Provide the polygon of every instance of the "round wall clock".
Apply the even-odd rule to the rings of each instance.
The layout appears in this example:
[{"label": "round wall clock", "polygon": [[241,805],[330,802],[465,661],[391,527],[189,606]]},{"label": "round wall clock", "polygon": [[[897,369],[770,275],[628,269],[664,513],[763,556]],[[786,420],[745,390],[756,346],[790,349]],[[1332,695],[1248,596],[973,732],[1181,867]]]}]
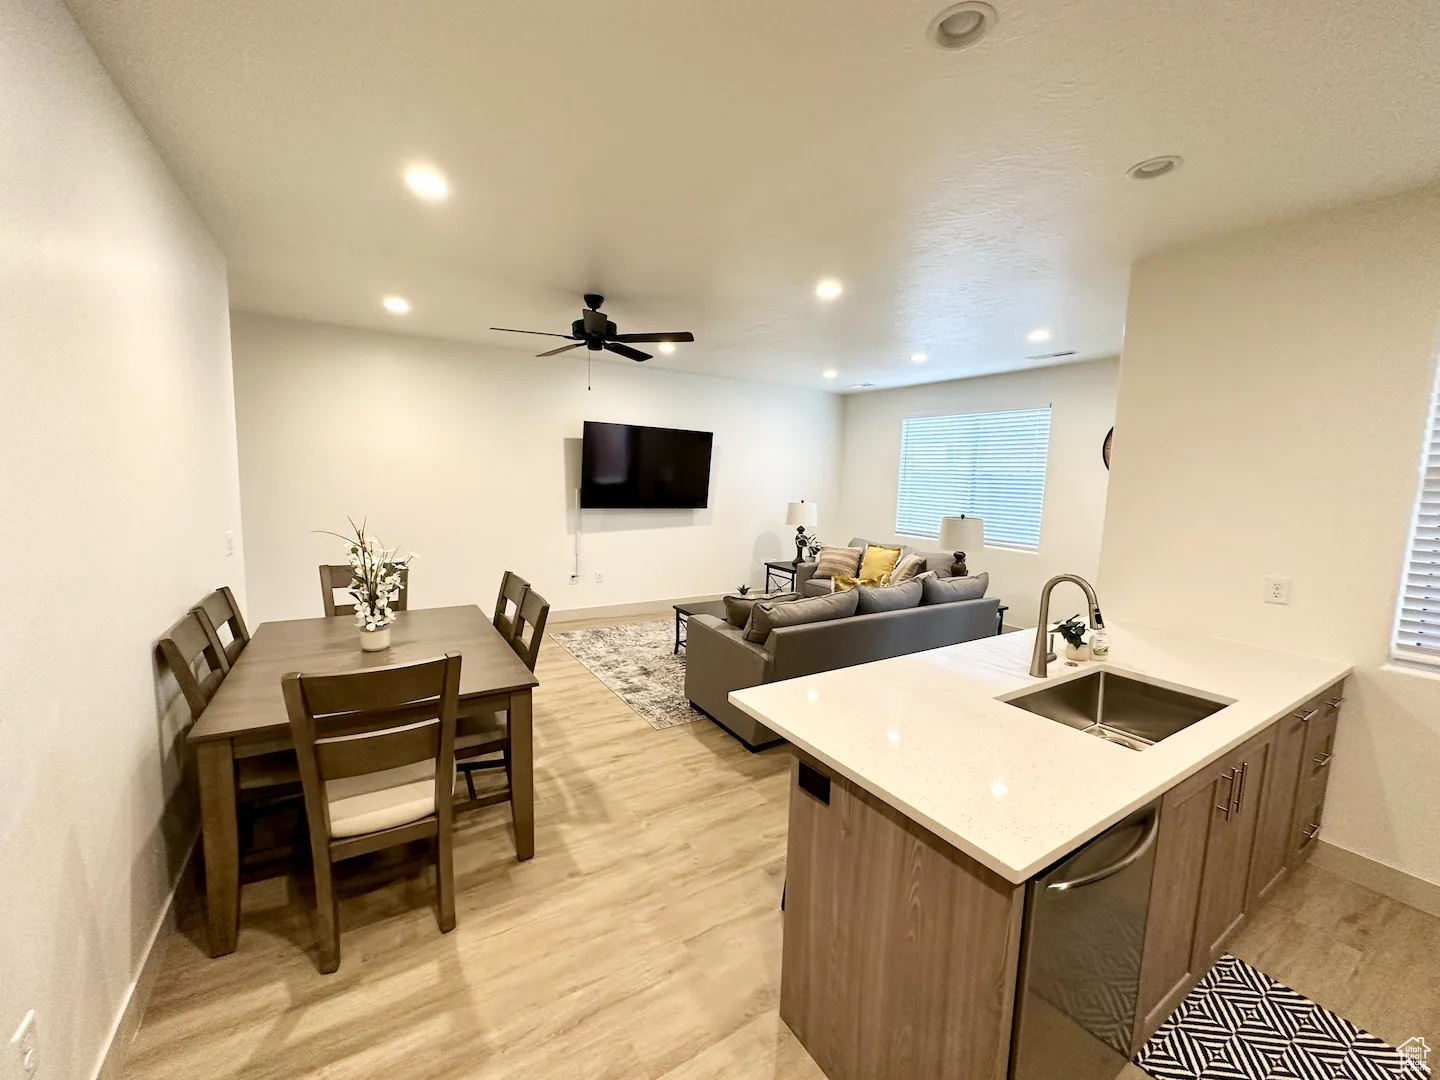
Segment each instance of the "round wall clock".
[{"label": "round wall clock", "polygon": [[1102,456],[1105,466],[1109,471],[1111,463],[1111,455],[1114,427],[1112,426],[1107,433],[1103,441]]}]

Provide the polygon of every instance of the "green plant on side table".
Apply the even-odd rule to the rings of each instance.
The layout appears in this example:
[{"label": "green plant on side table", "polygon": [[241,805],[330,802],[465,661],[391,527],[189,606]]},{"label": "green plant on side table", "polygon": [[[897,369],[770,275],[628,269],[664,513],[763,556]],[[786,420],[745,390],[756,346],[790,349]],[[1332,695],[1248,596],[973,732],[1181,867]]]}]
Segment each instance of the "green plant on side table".
[{"label": "green plant on side table", "polygon": [[748,595],[751,587],[747,584],[742,584],[736,587],[736,594],[742,597]]},{"label": "green plant on side table", "polygon": [[1066,655],[1070,660],[1090,660],[1090,648],[1084,643],[1088,629],[1085,622],[1076,614],[1052,627],[1066,641]]}]

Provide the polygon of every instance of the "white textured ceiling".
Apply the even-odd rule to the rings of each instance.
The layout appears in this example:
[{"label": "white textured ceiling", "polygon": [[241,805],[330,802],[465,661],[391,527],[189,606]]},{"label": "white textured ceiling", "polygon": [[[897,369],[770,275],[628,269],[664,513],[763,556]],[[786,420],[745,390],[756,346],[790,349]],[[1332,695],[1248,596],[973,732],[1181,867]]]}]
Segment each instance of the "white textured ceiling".
[{"label": "white textured ceiling", "polygon": [[[699,341],[652,365],[843,391],[851,383],[895,385],[1033,366],[1027,354],[1074,349],[1081,360],[1119,351],[1128,267],[1138,254],[1199,236],[1440,178],[1440,5],[1428,0],[1362,5],[1334,0],[996,0],[998,27],[975,48],[945,53],[924,38],[941,0],[143,0],[71,0],[69,5],[227,253],[236,307],[508,346],[518,363],[581,364],[576,355],[530,360],[547,340],[489,333],[490,324],[566,332],[585,290],[601,291],[621,331],[694,330]],[[403,166],[423,159],[448,173],[454,196],[441,207],[418,203],[400,182]],[[1141,184],[1124,178],[1131,163],[1168,152],[1187,159],[1175,175]],[[845,296],[825,306],[812,290],[828,274],[844,281]],[[382,293],[408,296],[415,311],[400,320],[379,308]],[[1034,326],[1053,327],[1052,342],[1026,343]]]}]

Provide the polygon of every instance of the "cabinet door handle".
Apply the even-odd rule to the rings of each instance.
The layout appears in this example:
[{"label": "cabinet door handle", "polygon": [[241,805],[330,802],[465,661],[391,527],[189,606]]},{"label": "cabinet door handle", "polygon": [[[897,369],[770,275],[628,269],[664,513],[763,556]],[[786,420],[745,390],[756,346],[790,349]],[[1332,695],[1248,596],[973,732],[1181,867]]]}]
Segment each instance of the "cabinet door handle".
[{"label": "cabinet door handle", "polygon": [[1319,715],[1322,709],[1317,707],[1305,713],[1297,713],[1293,715],[1302,723],[1307,723]]},{"label": "cabinet door handle", "polygon": [[1303,835],[1307,841],[1314,839],[1318,832],[1320,827],[1318,823],[1313,823],[1301,830]]},{"label": "cabinet door handle", "polygon": [[1238,782],[1235,786],[1234,807],[1234,812],[1237,817],[1243,810],[1243,799],[1248,771],[1248,760],[1240,766]]},{"label": "cabinet door handle", "polygon": [[1316,769],[1327,767],[1333,757],[1333,753],[1326,752],[1321,755],[1313,759]]},{"label": "cabinet door handle", "polygon": [[1338,708],[1343,702],[1345,698],[1337,696],[1337,697],[1326,699],[1326,705],[1331,708]]},{"label": "cabinet door handle", "polygon": [[1230,785],[1225,799],[1222,803],[1216,804],[1215,809],[1222,811],[1227,819],[1231,819],[1234,794],[1235,794],[1236,780],[1239,770],[1233,769],[1223,773],[1221,779],[1228,780]]}]

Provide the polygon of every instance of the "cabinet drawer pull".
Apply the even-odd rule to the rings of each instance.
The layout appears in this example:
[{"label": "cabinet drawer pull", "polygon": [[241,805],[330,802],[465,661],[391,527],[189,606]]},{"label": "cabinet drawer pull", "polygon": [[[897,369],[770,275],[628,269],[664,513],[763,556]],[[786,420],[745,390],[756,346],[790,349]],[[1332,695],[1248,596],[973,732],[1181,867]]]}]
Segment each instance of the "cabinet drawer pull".
[{"label": "cabinet drawer pull", "polygon": [[1302,723],[1307,723],[1321,713],[1322,708],[1316,708],[1304,713],[1297,713],[1293,715]]},{"label": "cabinet drawer pull", "polygon": [[1333,757],[1333,753],[1327,752],[1313,759],[1316,769],[1327,767]]},{"label": "cabinet drawer pull", "polygon": [[1248,760],[1241,765],[1235,792],[1234,805],[1234,812],[1237,817],[1243,812],[1243,801],[1248,773]]},{"label": "cabinet drawer pull", "polygon": [[1240,769],[1232,769],[1221,775],[1221,779],[1228,780],[1230,785],[1227,791],[1227,795],[1222,803],[1216,804],[1215,809],[1222,811],[1227,820],[1231,818],[1236,786],[1236,780]]},{"label": "cabinet drawer pull", "polygon": [[1326,705],[1331,708],[1338,708],[1343,703],[1344,699],[1343,697],[1334,697],[1326,700]]},{"label": "cabinet drawer pull", "polygon": [[1313,823],[1301,830],[1306,840],[1313,840],[1318,833],[1320,827],[1318,823]]}]

